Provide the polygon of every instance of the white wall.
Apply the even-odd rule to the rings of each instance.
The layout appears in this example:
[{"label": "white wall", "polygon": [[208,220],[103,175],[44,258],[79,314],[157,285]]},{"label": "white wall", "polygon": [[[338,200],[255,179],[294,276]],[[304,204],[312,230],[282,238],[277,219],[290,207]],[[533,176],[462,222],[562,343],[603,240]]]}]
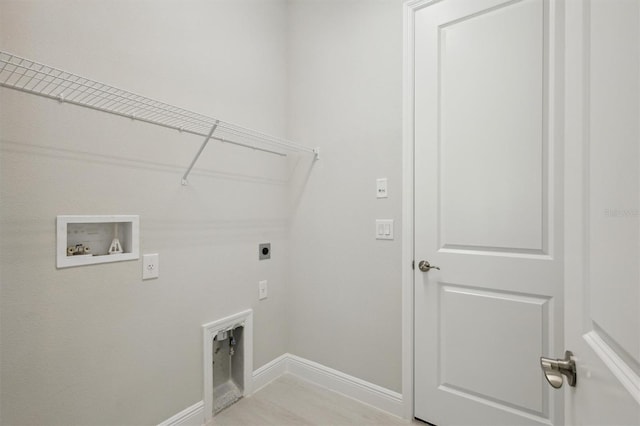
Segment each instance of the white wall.
[{"label": "white wall", "polygon": [[[202,399],[201,325],[249,307],[254,309],[254,368],[288,351],[398,392],[401,388],[401,311],[400,241],[375,241],[374,219],[396,218],[396,236],[401,234],[401,0],[129,0],[97,1],[0,0],[0,48],[190,109],[322,148],[322,160],[311,167],[309,158],[285,160],[211,142],[186,187],[179,180],[202,139],[0,88],[0,249],[1,391],[0,424],[156,424]],[[141,261],[56,270],[55,265],[55,216],[61,214],[119,214],[140,214],[142,253],[160,253],[161,275],[158,280],[141,281]],[[257,262],[257,243],[271,240],[274,254],[270,261]],[[375,178],[389,178],[390,199],[375,199]],[[269,279],[269,299],[257,301],[257,280]]]},{"label": "white wall", "polygon": [[[303,190],[291,200],[294,208],[291,233],[290,322],[290,352],[395,391],[401,392],[401,243],[399,238],[401,234],[402,72],[402,2],[398,0],[302,0],[289,2],[289,138],[322,147],[322,160],[315,165]],[[375,241],[375,218],[395,220],[396,239],[392,241]],[[390,198],[377,200],[375,194],[375,179],[388,177]]]},{"label": "white wall", "polygon": [[[250,307],[255,308],[255,363],[257,367],[286,352],[285,281],[287,252],[286,163],[277,158],[211,142],[186,188],[180,185],[180,178],[202,139],[0,88],[0,251],[2,271],[1,306],[1,424],[156,424],[202,399],[202,324]],[[280,0],[150,1],[1,0],[0,48],[181,106],[278,135],[286,133],[286,4]],[[160,279],[142,282],[140,261],[55,270],[55,216],[61,214],[119,214],[140,214],[142,252],[160,253]],[[271,261],[257,261],[257,244],[265,240],[274,244]],[[257,280],[269,279],[269,300],[258,303]]]}]

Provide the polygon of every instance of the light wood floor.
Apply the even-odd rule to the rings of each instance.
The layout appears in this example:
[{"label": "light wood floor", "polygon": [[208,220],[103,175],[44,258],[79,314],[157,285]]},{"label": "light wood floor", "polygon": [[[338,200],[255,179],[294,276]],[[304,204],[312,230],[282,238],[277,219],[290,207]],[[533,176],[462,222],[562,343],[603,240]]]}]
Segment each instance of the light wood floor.
[{"label": "light wood floor", "polygon": [[282,426],[300,425],[345,426],[383,425],[387,426],[400,425],[406,426],[412,424],[425,426],[424,423],[416,422],[412,423],[381,411],[329,390],[319,387],[288,374],[279,378],[247,398],[242,399],[218,414],[209,425],[238,426],[261,426],[265,425]]}]

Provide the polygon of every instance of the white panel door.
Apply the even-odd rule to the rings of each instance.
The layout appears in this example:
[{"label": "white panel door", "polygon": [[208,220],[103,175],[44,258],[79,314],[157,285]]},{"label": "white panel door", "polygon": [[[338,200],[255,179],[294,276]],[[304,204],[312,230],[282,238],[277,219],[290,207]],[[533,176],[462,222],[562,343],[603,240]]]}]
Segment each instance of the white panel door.
[{"label": "white panel door", "polygon": [[577,387],[566,389],[566,424],[587,425],[640,425],[640,128],[640,2],[636,0],[571,0],[566,5],[567,86],[566,97],[566,261],[565,270],[566,302],[566,347],[574,352],[578,370]]},{"label": "white panel door", "polygon": [[[539,356],[564,351],[561,342],[563,308],[561,202],[562,190],[559,135],[557,86],[559,54],[556,50],[557,2],[544,0],[447,0],[425,3],[415,13],[413,62],[415,190],[415,389],[414,416],[435,425],[535,425],[562,424],[562,392],[554,391],[545,383],[539,367]],[[417,267],[422,259],[441,268],[423,272]]]}]

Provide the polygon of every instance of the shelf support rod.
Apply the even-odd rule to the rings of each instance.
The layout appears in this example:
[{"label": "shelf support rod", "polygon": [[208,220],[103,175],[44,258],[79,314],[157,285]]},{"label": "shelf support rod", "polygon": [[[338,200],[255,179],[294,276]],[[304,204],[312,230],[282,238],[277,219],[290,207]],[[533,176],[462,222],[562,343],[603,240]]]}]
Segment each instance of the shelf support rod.
[{"label": "shelf support rod", "polygon": [[218,127],[219,121],[216,121],[201,146],[184,175],[182,179],[182,185],[188,185],[188,179],[187,181],[188,176],[208,143],[217,127]]}]

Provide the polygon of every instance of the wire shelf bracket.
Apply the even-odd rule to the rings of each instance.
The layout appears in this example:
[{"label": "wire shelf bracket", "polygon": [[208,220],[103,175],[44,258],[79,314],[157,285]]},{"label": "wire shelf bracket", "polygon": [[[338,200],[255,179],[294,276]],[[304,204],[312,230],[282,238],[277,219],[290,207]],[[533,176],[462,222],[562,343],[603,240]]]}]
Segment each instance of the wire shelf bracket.
[{"label": "wire shelf bracket", "polygon": [[182,184],[187,186],[188,182],[187,178],[195,164],[211,138],[218,125],[217,121],[213,126],[199,149],[184,175],[183,174]]},{"label": "wire shelf bracket", "polygon": [[197,161],[211,139],[269,154],[286,157],[288,150],[313,154],[315,160],[319,160],[320,156],[319,148],[311,148],[211,117],[146,97],[43,64],[0,50],[0,86],[56,100],[62,103],[67,103],[132,119],[199,136],[206,137],[182,178],[182,185],[188,184],[187,179]]}]

